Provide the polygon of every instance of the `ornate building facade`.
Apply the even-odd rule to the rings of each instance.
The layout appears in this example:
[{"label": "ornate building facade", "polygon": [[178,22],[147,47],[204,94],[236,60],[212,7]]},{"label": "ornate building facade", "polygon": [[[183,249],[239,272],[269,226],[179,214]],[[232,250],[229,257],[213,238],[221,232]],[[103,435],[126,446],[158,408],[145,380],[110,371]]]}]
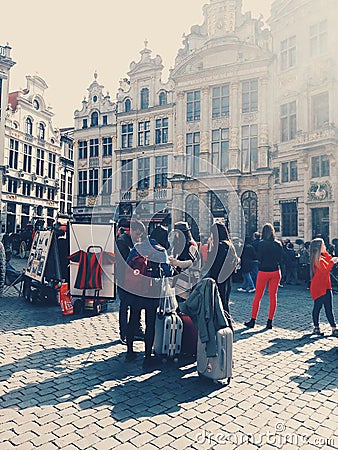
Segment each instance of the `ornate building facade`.
[{"label": "ornate building facade", "polygon": [[[51,107],[47,105],[44,94],[48,86],[40,76],[27,76],[27,85],[26,89],[8,93],[8,105],[5,118],[5,135],[2,196],[2,222],[7,233],[12,233],[20,229],[24,229],[28,222],[36,220],[43,221],[45,226],[50,226],[55,220],[60,211],[60,196],[61,168],[63,164],[61,160],[62,152],[65,146],[61,141],[60,131],[54,128],[52,121],[53,113]],[[68,195],[72,195],[72,186],[68,184]],[[67,167],[73,172],[70,162]],[[69,152],[66,157],[69,161]],[[68,142],[68,147],[73,145]]]},{"label": "ornate building facade", "polygon": [[[194,25],[184,39],[166,84],[161,81],[163,66],[160,56],[152,57],[146,43],[139,61],[131,63],[128,77],[121,81],[116,103],[111,103],[95,80],[89,89],[89,100],[84,100],[82,110],[75,112],[76,156],[78,168],[76,213],[80,219],[87,220],[104,204],[104,194],[98,194],[105,179],[104,169],[112,168],[110,218],[134,214],[146,218],[167,209],[171,212],[172,220],[189,220],[193,229],[198,221],[200,233],[207,234],[212,217],[229,219],[233,235],[249,236],[267,221],[273,222],[280,237],[311,239],[314,234],[321,233],[331,238],[338,236],[337,185],[336,161],[337,155],[337,66],[335,58],[338,42],[335,22],[338,17],[338,6],[334,0],[277,0],[273,2],[268,29],[260,19],[252,18],[251,13],[242,14],[242,0],[211,0],[203,8],[204,19],[202,25]],[[112,141],[112,159],[104,161],[103,127]],[[86,153],[87,147],[98,138],[98,151]],[[93,190],[93,179],[98,181],[98,188]],[[104,116],[109,117],[109,124],[103,124]]]}]

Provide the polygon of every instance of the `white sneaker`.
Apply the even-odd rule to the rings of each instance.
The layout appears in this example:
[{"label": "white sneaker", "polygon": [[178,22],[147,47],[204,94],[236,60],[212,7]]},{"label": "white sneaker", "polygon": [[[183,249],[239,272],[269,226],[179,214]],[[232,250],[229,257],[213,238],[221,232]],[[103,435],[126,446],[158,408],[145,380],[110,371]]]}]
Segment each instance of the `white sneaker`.
[{"label": "white sneaker", "polygon": [[253,288],[247,291],[250,293],[253,293],[257,290],[255,288]]},{"label": "white sneaker", "polygon": [[246,290],[240,287],[240,288],[237,289],[238,292],[248,292]]}]

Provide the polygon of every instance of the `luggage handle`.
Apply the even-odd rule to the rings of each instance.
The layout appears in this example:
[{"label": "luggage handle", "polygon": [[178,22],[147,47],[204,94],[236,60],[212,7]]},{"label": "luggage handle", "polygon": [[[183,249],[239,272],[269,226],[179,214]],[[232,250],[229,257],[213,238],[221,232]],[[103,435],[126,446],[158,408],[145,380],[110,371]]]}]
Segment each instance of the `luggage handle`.
[{"label": "luggage handle", "polygon": [[[98,245],[92,245],[87,247],[87,252],[90,252],[90,250],[97,249],[99,249],[100,252],[104,251],[103,250],[102,246]],[[97,252],[93,252],[91,253],[95,253]]]}]

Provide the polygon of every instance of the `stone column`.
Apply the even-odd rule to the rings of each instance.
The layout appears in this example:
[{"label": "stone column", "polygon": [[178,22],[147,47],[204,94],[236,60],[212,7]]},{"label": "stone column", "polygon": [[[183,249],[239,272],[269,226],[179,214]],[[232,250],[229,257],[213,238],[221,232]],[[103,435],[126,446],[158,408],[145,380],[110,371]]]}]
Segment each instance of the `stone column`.
[{"label": "stone column", "polygon": [[210,125],[209,102],[209,87],[203,87],[202,90],[201,102],[202,108],[201,112],[200,133],[200,172],[204,173],[208,172],[208,167],[210,151]]},{"label": "stone column", "polygon": [[268,80],[265,76],[259,80],[258,99],[259,122],[258,129],[259,127],[258,146],[258,164],[257,168],[267,168],[268,166],[269,134],[269,130],[267,114],[267,102],[270,101],[268,93]]},{"label": "stone column", "polygon": [[241,166],[240,161],[240,144],[239,135],[240,113],[239,82],[232,82],[230,88],[230,117],[229,158],[229,171],[240,171]]}]

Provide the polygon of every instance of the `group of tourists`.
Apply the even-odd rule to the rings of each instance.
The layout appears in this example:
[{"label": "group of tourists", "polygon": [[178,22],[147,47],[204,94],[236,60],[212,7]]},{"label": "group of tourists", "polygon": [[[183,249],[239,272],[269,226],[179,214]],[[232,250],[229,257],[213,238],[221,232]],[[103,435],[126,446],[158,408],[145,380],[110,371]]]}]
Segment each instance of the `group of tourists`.
[{"label": "group of tourists", "polygon": [[[276,309],[278,289],[281,285],[281,269],[285,261],[285,257],[282,243],[276,239],[274,227],[269,223],[265,224],[261,234],[256,232],[251,243],[246,239],[241,253],[231,239],[225,223],[217,222],[211,226],[210,235],[205,243],[199,246],[193,238],[188,222],[178,222],[174,224],[173,232],[170,236],[166,227],[159,224],[149,235],[142,221],[121,219],[118,224],[116,243],[116,276],[118,295],[120,300],[119,319],[120,341],[127,346],[126,362],[136,359],[133,345],[135,340],[145,339],[145,351],[144,366],[150,365],[153,361],[152,350],[154,339],[156,314],[159,304],[159,291],[155,289],[158,280],[169,277],[175,290],[178,310],[180,310],[180,303],[185,301],[199,279],[209,277],[216,281],[224,311],[229,312],[229,304],[233,274],[241,268],[243,283],[237,291],[254,293],[251,317],[244,325],[249,328],[253,328],[256,322],[261,300],[267,286],[269,291],[270,304],[266,327],[271,330]],[[315,238],[308,247],[310,292],[314,301],[313,315],[314,333],[321,334],[319,327],[319,314],[323,305],[334,336],[338,334],[332,310],[332,289],[330,277],[330,271],[338,259],[327,252],[323,239]],[[141,310],[145,310],[145,332],[143,333],[141,318]],[[145,288],[142,278],[151,280]]]}]

